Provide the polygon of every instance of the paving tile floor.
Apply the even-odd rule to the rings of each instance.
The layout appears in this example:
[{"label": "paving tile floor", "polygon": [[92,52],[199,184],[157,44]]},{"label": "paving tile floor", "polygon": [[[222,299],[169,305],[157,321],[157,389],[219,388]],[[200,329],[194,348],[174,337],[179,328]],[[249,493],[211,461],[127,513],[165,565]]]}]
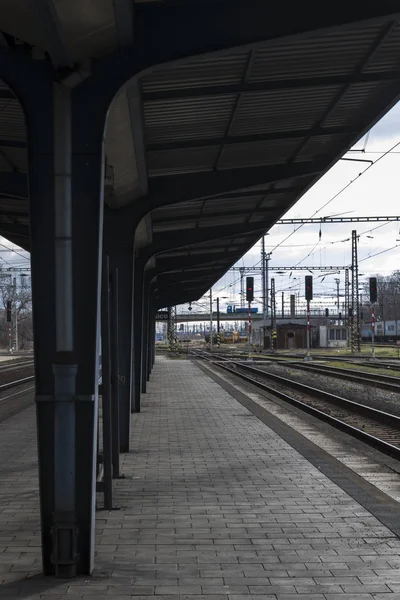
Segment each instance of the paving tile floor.
[{"label": "paving tile floor", "polygon": [[127,478],[115,481],[115,499],[121,510],[97,512],[97,567],[92,577],[68,582],[40,576],[40,559],[37,481],[35,453],[34,409],[29,409],[0,425],[0,598],[86,599],[197,600],[302,600],[394,600],[400,597],[400,541],[368,512],[328,479],[191,362],[159,358],[143,402],[143,411],[132,421],[132,452],[122,458],[122,470]]}]

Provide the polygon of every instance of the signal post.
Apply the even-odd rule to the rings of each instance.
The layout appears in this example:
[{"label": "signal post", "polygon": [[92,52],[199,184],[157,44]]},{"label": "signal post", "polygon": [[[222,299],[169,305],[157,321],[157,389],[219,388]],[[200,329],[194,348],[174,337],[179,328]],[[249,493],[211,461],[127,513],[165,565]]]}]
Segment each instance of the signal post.
[{"label": "signal post", "polygon": [[303,360],[311,361],[312,359],[310,352],[310,302],[313,297],[313,280],[312,276],[305,276],[305,295],[307,303],[307,353]]},{"label": "signal post", "polygon": [[375,324],[375,304],[377,301],[377,277],[372,277],[374,278],[369,278],[369,291],[371,307],[371,325],[372,337],[371,356],[374,360],[375,356],[374,346]]},{"label": "signal post", "polygon": [[251,332],[252,328],[251,309],[251,303],[254,299],[254,277],[246,277],[246,300],[248,303],[248,346],[250,352],[251,346]]}]

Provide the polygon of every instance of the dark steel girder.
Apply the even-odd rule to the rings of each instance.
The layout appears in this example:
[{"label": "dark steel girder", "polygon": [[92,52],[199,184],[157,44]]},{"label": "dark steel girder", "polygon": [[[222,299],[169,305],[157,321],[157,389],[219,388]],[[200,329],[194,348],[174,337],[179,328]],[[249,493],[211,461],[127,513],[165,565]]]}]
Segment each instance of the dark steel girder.
[{"label": "dark steel girder", "polygon": [[13,172],[0,172],[0,198],[3,194],[9,197],[24,198],[24,199],[28,198],[28,179],[26,174],[21,172]]},{"label": "dark steel girder", "polygon": [[0,99],[16,99],[16,97],[12,90],[10,89],[1,89],[0,92]]},{"label": "dark steel girder", "polygon": [[153,237],[153,245],[138,253],[138,257],[147,262],[151,257],[170,250],[204,243],[225,238],[229,238],[240,237],[248,235],[262,235],[267,227],[258,225],[246,225],[234,226],[214,227],[190,229],[180,232],[179,236],[174,233],[156,233]]},{"label": "dark steel girder", "polygon": [[201,297],[206,290],[198,290],[172,294],[160,294],[157,289],[155,293],[155,306],[156,310],[166,307],[180,304],[184,304],[196,301]]},{"label": "dark steel girder", "polygon": [[157,257],[156,270],[158,274],[169,272],[174,272],[183,269],[200,266],[205,266],[213,264],[217,264],[217,266],[222,268],[225,263],[228,265],[238,257],[232,256],[224,251],[218,253],[210,253],[202,255],[186,255],[186,256],[170,258],[161,256]]},{"label": "dark steel girder", "polygon": [[17,236],[23,238],[29,239],[29,227],[26,225],[22,225],[11,223],[0,223],[0,234],[5,237],[12,236]]},{"label": "dark steel girder", "polygon": [[27,142],[23,140],[22,140],[1,139],[0,140],[0,147],[22,148],[27,148]]},{"label": "dark steel girder", "polygon": [[303,3],[292,3],[289,11],[286,3],[270,3],[263,0],[221,0],[213,3],[180,3],[178,8],[169,2],[139,3],[135,4],[135,36],[134,43],[94,62],[93,75],[90,82],[85,82],[89,87],[93,85],[99,88],[106,78],[110,82],[104,97],[112,98],[118,89],[133,77],[145,69],[172,61],[247,45],[271,42],[287,37],[294,38],[307,36],[314,32],[351,28],[360,23],[383,23],[400,18],[399,0],[365,0],[361,6],[356,2],[336,3],[327,11],[324,3],[316,3],[312,11],[304,10]]},{"label": "dark steel girder", "polygon": [[197,270],[192,270],[188,269],[175,273],[165,273],[157,275],[157,280],[159,287],[173,283],[193,282],[193,281],[213,279],[217,274],[223,271],[224,267],[218,267],[210,265]]},{"label": "dark steel girder", "polygon": [[272,188],[245,190],[238,190],[218,195],[212,197],[211,200],[226,199],[232,199],[252,197],[257,196],[264,196],[264,197],[276,195],[289,194],[292,196],[295,196],[303,192],[304,187],[296,187],[278,188],[274,187],[276,188]]},{"label": "dark steel girder", "polygon": [[270,142],[295,139],[301,139],[305,137],[321,136],[325,135],[334,136],[348,136],[352,139],[358,132],[353,128],[343,127],[339,128],[331,127],[330,128],[316,127],[316,128],[300,130],[289,130],[267,133],[208,138],[179,140],[171,142],[154,142],[146,146],[147,151],[164,151],[180,149],[197,148],[212,146],[238,144],[245,144],[261,142]]},{"label": "dark steel girder", "polygon": [[[178,214],[176,216],[172,216],[168,218],[160,218],[158,220],[156,212],[152,218],[154,227],[158,224],[178,223],[194,221],[200,221],[203,219],[228,219],[232,217],[251,216],[259,215],[263,216],[268,215],[272,217],[272,219],[278,218],[285,206],[283,205],[279,207],[263,208],[257,208],[257,207],[245,209],[238,211],[233,211],[225,210],[225,212],[213,212],[212,214],[206,213],[194,215],[179,215],[179,207],[176,210]],[[269,223],[265,225],[268,227]],[[216,204],[216,209],[218,208]]]},{"label": "dark steel girder", "polygon": [[[185,286],[182,282],[182,286],[179,286],[179,289],[182,295],[188,293],[192,293],[196,290],[202,290],[207,291],[212,284],[214,280],[211,278],[205,279],[189,282]],[[167,295],[176,293],[177,283],[172,283],[172,284],[164,286],[158,288],[160,295]]]},{"label": "dark steel girder", "polygon": [[167,205],[195,200],[202,200],[210,197],[248,188],[254,186],[277,182],[285,179],[318,175],[325,171],[329,165],[327,161],[315,161],[300,162],[295,164],[282,164],[266,166],[230,169],[176,176],[163,176],[150,179],[149,184],[149,200],[145,207],[148,212]]},{"label": "dark steel girder", "polygon": [[224,94],[235,94],[260,92],[304,88],[316,88],[320,87],[348,85],[360,83],[389,82],[395,81],[400,79],[400,71],[393,70],[388,72],[379,72],[326,76],[295,79],[269,80],[261,82],[250,82],[235,84],[226,84],[203,87],[194,87],[183,89],[179,88],[170,90],[151,91],[143,93],[143,99],[145,102],[152,101],[200,97]]}]

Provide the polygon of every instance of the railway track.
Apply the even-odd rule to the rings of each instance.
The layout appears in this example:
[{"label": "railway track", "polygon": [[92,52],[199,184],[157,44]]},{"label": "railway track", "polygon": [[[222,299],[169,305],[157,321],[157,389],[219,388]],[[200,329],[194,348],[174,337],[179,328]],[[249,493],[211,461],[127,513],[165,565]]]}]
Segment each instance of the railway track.
[{"label": "railway track", "polygon": [[368,372],[360,370],[355,371],[350,369],[317,364],[311,364],[308,362],[282,361],[283,366],[306,371],[313,372],[324,375],[362,384],[369,384],[372,386],[381,388],[394,393],[400,393],[400,380],[398,377],[380,374],[372,374]]},{"label": "railway track", "polygon": [[278,375],[269,373],[250,365],[223,357],[217,359],[204,352],[198,352],[193,354],[210,362],[215,366],[266,392],[270,395],[279,399],[319,418],[363,441],[396,459],[400,459],[400,417],[352,401],[330,393],[317,389]]},{"label": "railway track", "polygon": [[[33,397],[34,385],[30,385],[35,380],[33,375],[14,380],[0,385],[0,423],[4,422],[5,420],[29,407],[33,401]],[[3,374],[33,367],[33,360],[29,361],[24,361],[14,365],[7,364],[1,365],[0,370]]]}]

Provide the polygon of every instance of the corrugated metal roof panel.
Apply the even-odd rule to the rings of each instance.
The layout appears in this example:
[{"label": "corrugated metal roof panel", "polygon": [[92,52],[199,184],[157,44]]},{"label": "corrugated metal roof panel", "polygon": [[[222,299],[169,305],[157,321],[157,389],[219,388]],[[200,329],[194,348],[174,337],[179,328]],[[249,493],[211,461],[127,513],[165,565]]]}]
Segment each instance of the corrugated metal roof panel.
[{"label": "corrugated metal roof panel", "polygon": [[196,227],[197,220],[188,220],[187,221],[171,222],[153,222],[153,232],[156,233],[173,231],[191,229]]},{"label": "corrugated metal roof panel", "polygon": [[242,167],[247,166],[252,166],[266,164],[277,164],[285,162],[291,155],[299,145],[302,139],[286,139],[288,140],[276,141],[258,142],[239,144],[230,144],[224,146],[218,165],[220,169],[238,166]]},{"label": "corrugated metal roof panel", "polygon": [[365,107],[373,103],[375,94],[387,85],[380,83],[358,83],[350,86],[348,90],[342,97],[324,121],[324,126],[329,127],[350,125],[352,123],[359,121]]},{"label": "corrugated metal roof panel", "polygon": [[2,148],[0,143],[0,151],[3,156],[10,161],[10,164],[19,171],[28,172],[28,154],[27,150],[23,148],[3,147]]},{"label": "corrugated metal roof panel", "polygon": [[235,94],[226,94],[228,95],[201,97],[188,99],[179,99],[163,101],[153,101],[144,103],[145,129],[145,137],[146,143],[152,143],[190,139],[198,139],[215,136],[223,136],[227,129],[236,98]]},{"label": "corrugated metal roof panel", "polygon": [[343,145],[346,139],[344,136],[322,135],[312,137],[306,144],[296,159],[296,163],[303,160],[317,159],[325,155],[334,150],[335,146],[339,144]]},{"label": "corrugated metal roof panel", "polygon": [[292,199],[291,195],[288,193],[283,193],[281,194],[276,194],[268,196],[261,202],[260,208],[276,208],[280,206],[285,205]]},{"label": "corrugated metal roof panel", "polygon": [[246,220],[246,215],[231,215],[227,212],[224,216],[220,215],[205,217],[201,218],[199,222],[199,227],[204,228],[218,226],[226,226],[244,223]]},{"label": "corrugated metal roof panel", "polygon": [[205,203],[203,210],[203,214],[217,214],[221,212],[225,212],[227,213],[247,209],[251,210],[256,207],[261,200],[263,196],[252,196],[254,197],[242,198],[235,198],[214,200],[210,200]]},{"label": "corrugated metal roof panel", "polygon": [[0,139],[7,139],[15,141],[22,141],[26,140],[26,130],[24,114],[21,106],[18,100],[10,99],[0,99],[0,113],[1,117],[0,122]]},{"label": "corrugated metal roof panel", "polygon": [[149,176],[159,176],[165,174],[174,174],[207,171],[213,168],[219,152],[219,146],[211,146],[204,148],[198,148],[164,151],[155,151],[147,153],[147,163]]},{"label": "corrugated metal roof panel", "polygon": [[194,60],[188,60],[178,64],[152,72],[152,74],[145,77],[141,80],[144,92],[202,87],[214,85],[222,85],[237,84],[241,82],[248,58],[249,52],[247,49],[235,50],[231,53],[220,56],[201,57]]},{"label": "corrugated metal roof panel", "polygon": [[254,133],[262,133],[311,128],[320,119],[339,89],[338,86],[325,86],[316,88],[299,88],[288,90],[277,90],[247,93],[242,94],[241,100],[229,131],[229,135],[242,135]]},{"label": "corrugated metal roof panel", "polygon": [[400,21],[397,24],[385,39],[370,62],[365,69],[366,72],[381,72],[393,69],[399,69],[400,65]]},{"label": "corrugated metal roof panel", "polygon": [[161,221],[167,219],[171,219],[175,217],[194,216],[199,215],[202,206],[201,202],[190,202],[186,203],[180,203],[156,210],[152,213],[152,217],[153,221]]},{"label": "corrugated metal roof panel", "polygon": [[279,80],[302,77],[307,78],[328,75],[348,74],[355,70],[357,66],[367,53],[370,46],[377,38],[383,25],[376,25],[364,26],[348,31],[339,31],[311,36],[306,39],[285,40],[272,45],[262,47],[256,52],[250,73],[249,81],[253,82],[258,81]]}]

